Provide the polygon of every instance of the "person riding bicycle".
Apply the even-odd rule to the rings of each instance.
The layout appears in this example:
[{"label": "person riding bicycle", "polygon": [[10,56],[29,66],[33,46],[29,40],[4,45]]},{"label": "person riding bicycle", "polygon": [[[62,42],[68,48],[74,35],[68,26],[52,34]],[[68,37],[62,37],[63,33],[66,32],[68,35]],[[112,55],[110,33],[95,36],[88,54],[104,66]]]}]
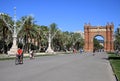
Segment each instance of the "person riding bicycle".
[{"label": "person riding bicycle", "polygon": [[21,64],[22,62],[22,60],[23,56],[22,58],[23,50],[19,48],[18,48],[17,52],[17,56],[20,61]]}]

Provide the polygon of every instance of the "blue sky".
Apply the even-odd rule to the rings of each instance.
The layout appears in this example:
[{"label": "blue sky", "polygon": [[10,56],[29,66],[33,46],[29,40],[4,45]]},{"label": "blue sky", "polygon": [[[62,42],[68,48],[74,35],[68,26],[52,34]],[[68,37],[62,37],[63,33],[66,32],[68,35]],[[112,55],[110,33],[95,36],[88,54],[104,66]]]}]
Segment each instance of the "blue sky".
[{"label": "blue sky", "polygon": [[107,22],[113,22],[114,24],[114,28],[116,29],[120,23],[120,0],[0,0],[0,12],[3,12],[8,14],[13,17],[14,13],[14,12],[13,8],[16,7],[17,9],[17,19],[19,19],[23,16],[29,15],[32,14],[35,18],[36,23],[40,25],[44,25],[48,26],[52,23],[56,23],[58,28],[59,28],[63,31],[73,31],[71,32],[77,31],[79,30],[84,31],[84,24],[89,22],[94,26],[103,26],[107,24]]}]

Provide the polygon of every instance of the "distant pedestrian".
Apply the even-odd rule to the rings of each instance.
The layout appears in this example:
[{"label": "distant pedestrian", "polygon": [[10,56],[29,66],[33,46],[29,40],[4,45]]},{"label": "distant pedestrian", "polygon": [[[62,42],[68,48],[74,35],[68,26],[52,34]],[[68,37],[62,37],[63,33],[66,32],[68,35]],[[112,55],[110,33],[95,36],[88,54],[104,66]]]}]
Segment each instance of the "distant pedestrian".
[{"label": "distant pedestrian", "polygon": [[73,51],[75,55],[76,52],[76,49],[74,47]]},{"label": "distant pedestrian", "polygon": [[93,57],[95,55],[95,51],[96,51],[94,47],[93,52]]},{"label": "distant pedestrian", "polygon": [[80,53],[84,52],[83,51],[83,49],[80,49]]},{"label": "distant pedestrian", "polygon": [[34,59],[34,55],[33,50],[30,50],[30,59]]}]

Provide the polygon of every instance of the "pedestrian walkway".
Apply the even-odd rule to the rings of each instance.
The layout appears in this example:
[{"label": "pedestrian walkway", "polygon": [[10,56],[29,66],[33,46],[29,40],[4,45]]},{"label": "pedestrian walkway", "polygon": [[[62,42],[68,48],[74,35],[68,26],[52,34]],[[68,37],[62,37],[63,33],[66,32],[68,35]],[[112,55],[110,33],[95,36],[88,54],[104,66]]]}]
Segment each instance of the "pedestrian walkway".
[{"label": "pedestrian walkway", "polygon": [[[108,59],[108,54],[105,52],[96,52],[94,56],[93,55],[93,53],[90,53],[93,57],[90,59],[94,59],[90,61],[92,62],[91,65],[92,63],[92,67],[91,67],[89,72],[90,72],[92,76],[92,72],[94,77],[98,77],[102,79],[96,80],[98,79],[92,81],[116,81],[116,79],[113,72],[112,68]],[[88,80],[91,81],[93,80]],[[95,71],[95,75],[94,73]]]},{"label": "pedestrian walkway", "polygon": [[109,61],[107,59],[108,57],[106,53],[96,53],[94,57],[92,54],[93,53],[83,53],[81,54],[73,54],[59,55],[51,56],[41,57],[37,57],[33,60],[27,59],[24,60],[24,64],[20,65],[17,65],[17,67],[14,63],[14,60],[6,61],[0,61],[0,80],[3,81],[116,81],[114,75],[114,74],[110,65]]}]

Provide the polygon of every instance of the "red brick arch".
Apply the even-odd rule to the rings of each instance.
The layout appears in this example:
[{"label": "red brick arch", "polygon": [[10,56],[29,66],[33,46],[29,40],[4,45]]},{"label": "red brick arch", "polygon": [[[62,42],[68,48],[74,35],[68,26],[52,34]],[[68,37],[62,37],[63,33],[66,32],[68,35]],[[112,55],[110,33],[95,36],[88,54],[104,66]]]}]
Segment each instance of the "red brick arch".
[{"label": "red brick arch", "polygon": [[113,52],[114,51],[113,38],[114,27],[113,23],[110,23],[109,25],[109,23],[105,26],[92,26],[89,24],[85,24],[84,27],[84,35],[85,41],[84,39],[85,44],[84,49],[85,52],[92,52],[94,47],[93,45],[94,43],[93,42],[93,38],[98,35],[103,37],[104,39],[104,51],[111,52]]}]

